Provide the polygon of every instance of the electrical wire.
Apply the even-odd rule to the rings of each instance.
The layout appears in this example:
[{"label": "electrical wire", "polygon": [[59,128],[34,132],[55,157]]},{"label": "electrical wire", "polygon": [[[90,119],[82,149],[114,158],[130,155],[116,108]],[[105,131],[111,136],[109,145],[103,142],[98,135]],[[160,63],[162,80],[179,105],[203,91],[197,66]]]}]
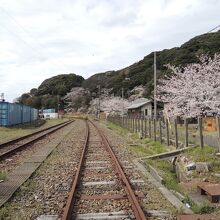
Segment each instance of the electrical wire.
[{"label": "electrical wire", "polygon": [[[12,21],[30,37],[28,38],[32,38],[35,42],[38,42],[39,48],[42,47],[37,39],[32,36],[31,35],[17,20],[9,13],[2,7],[0,5],[0,9],[12,20],[14,20]],[[38,48],[34,47],[31,45],[25,40],[18,35],[1,24],[1,26],[2,26],[11,34],[22,41],[25,44],[33,50],[35,54],[38,54],[39,58],[42,58],[42,52],[40,52]],[[57,64],[57,62],[63,66],[67,65],[65,64],[61,61],[57,59],[55,60],[57,61],[51,61]]]},{"label": "electrical wire", "polygon": [[220,27],[220,25],[217,26],[206,33],[209,33]]}]

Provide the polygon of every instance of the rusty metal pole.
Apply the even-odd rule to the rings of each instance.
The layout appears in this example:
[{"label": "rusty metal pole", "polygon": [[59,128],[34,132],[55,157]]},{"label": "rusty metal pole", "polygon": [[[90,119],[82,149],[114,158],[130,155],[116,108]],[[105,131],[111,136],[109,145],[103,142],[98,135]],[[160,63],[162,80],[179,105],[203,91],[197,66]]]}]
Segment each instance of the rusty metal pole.
[{"label": "rusty metal pole", "polygon": [[216,116],[217,123],[218,137],[220,140],[220,116]]},{"label": "rusty metal pole", "polygon": [[147,135],[147,121],[145,117],[144,121],[145,125],[144,128],[145,126],[144,132],[145,130],[145,135],[144,136],[146,139]]},{"label": "rusty metal pole", "polygon": [[168,147],[170,143],[169,140],[169,126],[168,119],[166,119],[166,131],[167,143]]},{"label": "rusty metal pole", "polygon": [[203,132],[202,118],[203,117],[198,117],[198,123],[199,131],[200,143],[200,147],[203,148],[204,148]]},{"label": "rusty metal pole", "polygon": [[143,126],[144,128],[143,123],[144,125],[143,121],[144,119],[142,115],[141,120],[141,136],[143,139],[144,135],[144,133]]},{"label": "rusty metal pole", "polygon": [[174,125],[175,129],[175,142],[176,148],[177,150],[179,146],[178,143],[178,131],[177,124],[177,120],[175,117],[174,122],[175,127]]},{"label": "rusty metal pole", "polygon": [[157,138],[156,140],[156,119],[154,117],[153,121],[154,135],[154,140],[156,143]]},{"label": "rusty metal pole", "polygon": [[137,133],[137,115],[135,118],[135,133]]},{"label": "rusty metal pole", "polygon": [[189,119],[185,118],[185,147],[188,147],[188,120]]},{"label": "rusty metal pole", "polygon": [[159,117],[159,133],[160,143],[162,143],[162,130],[161,119]]},{"label": "rusty metal pole", "polygon": [[149,118],[149,137],[151,140],[151,118]]},{"label": "rusty metal pole", "polygon": [[134,115],[132,119],[133,129],[133,133],[135,133],[135,120]]}]

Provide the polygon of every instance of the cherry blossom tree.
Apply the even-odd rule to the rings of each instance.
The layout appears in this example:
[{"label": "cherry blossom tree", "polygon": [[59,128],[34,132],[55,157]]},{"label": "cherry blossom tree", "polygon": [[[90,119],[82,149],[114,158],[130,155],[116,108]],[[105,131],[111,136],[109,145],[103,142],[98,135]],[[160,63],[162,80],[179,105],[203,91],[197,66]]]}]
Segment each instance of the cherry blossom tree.
[{"label": "cherry blossom tree", "polygon": [[[128,107],[130,103],[129,102],[127,99],[122,99],[122,98],[118,96],[110,95],[111,90],[105,89],[104,88],[101,92],[100,103],[100,110],[110,114],[122,114],[123,105],[124,107],[124,112],[126,112],[126,107]],[[94,98],[96,99],[91,100],[89,109],[89,113],[97,113],[98,105],[99,101],[98,98]]]},{"label": "cherry blossom tree", "polygon": [[213,113],[220,112],[220,54],[215,54],[213,58],[208,57],[204,56],[199,57],[199,63],[189,64],[184,67],[178,67],[167,65],[168,69],[170,69],[173,73],[171,76],[159,81],[159,84],[157,88],[158,92],[158,100],[165,102],[165,113],[172,117],[176,116],[189,117],[195,117],[200,115],[204,115],[211,112]]},{"label": "cherry blossom tree", "polygon": [[66,94],[67,95],[63,98],[67,105],[66,110],[69,111],[86,111],[87,108],[90,101],[90,92],[87,90],[81,87],[73,87],[70,92]]}]

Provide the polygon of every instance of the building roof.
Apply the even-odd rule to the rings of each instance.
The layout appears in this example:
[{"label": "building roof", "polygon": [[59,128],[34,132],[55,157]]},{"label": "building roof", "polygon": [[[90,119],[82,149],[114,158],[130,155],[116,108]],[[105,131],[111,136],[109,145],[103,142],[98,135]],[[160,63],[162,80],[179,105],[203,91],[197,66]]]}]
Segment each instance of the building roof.
[{"label": "building roof", "polygon": [[135,109],[140,107],[148,103],[152,102],[153,101],[145,98],[141,98],[136,100],[131,104],[133,105],[128,106],[127,109]]}]

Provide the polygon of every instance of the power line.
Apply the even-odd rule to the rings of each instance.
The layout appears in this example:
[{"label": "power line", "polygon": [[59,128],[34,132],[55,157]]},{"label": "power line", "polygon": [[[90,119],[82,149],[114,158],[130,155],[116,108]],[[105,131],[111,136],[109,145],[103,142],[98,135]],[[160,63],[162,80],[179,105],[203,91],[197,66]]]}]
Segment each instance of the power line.
[{"label": "power line", "polygon": [[[2,7],[0,5],[0,9],[12,20],[13,20],[16,25],[26,33],[29,37],[30,38],[31,38],[36,42],[38,42],[38,46],[40,49],[41,45],[40,42],[29,33],[30,32],[26,30],[16,19],[17,18],[15,18]],[[42,56],[42,54],[37,47],[34,47],[31,45],[25,40],[18,35],[16,34],[15,33],[4,26],[2,25],[8,32],[19,39],[29,47],[33,50],[34,50],[34,53],[37,53],[40,59]],[[65,66],[65,64],[61,61],[57,59],[56,59],[58,63],[59,63],[63,66]],[[56,62],[52,60],[52,62],[53,62],[55,63]]]},{"label": "power line", "polygon": [[217,26],[206,33],[209,33],[220,27],[220,25]]}]

